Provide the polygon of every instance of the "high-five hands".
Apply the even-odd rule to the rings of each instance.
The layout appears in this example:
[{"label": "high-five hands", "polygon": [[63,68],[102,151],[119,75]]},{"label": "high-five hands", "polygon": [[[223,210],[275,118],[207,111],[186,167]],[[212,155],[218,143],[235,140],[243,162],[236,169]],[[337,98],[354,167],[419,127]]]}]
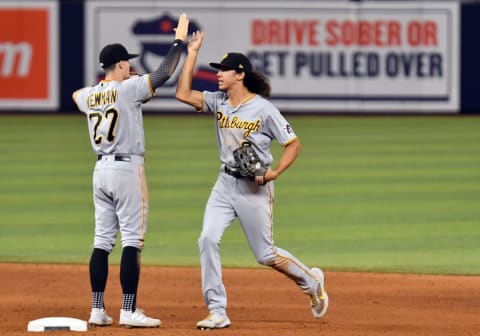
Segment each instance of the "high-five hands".
[{"label": "high-five hands", "polygon": [[188,44],[188,50],[194,51],[198,51],[200,48],[201,47],[204,36],[204,32],[197,30],[197,31],[192,33],[191,37]]},{"label": "high-five hands", "polygon": [[189,20],[186,14],[187,13],[182,13],[179,18],[177,26],[174,30],[175,32],[175,37],[176,41],[178,39],[184,42],[186,38],[188,33]]}]

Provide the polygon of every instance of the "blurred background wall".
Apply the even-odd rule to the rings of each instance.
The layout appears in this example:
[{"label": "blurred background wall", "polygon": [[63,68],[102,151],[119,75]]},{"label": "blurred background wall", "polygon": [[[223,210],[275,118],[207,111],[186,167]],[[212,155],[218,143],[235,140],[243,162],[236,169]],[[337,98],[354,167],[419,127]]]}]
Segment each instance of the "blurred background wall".
[{"label": "blurred background wall", "polygon": [[[320,1],[175,1],[37,0],[28,1],[0,0],[0,112],[49,112],[68,113],[76,110],[71,98],[72,91],[93,84],[103,77],[98,62],[98,53],[105,44],[115,42],[123,43],[130,52],[141,54],[132,63],[135,70],[142,74],[154,70],[168,51],[173,38],[172,30],[180,13],[187,12],[190,18],[190,31],[203,30],[206,36],[194,77],[194,88],[216,90],[216,71],[207,65],[212,61],[218,61],[226,51],[239,51],[248,55],[257,70],[266,74],[271,80],[274,103],[286,113],[337,114],[366,114],[377,113],[408,114],[479,114],[480,108],[476,85],[480,76],[478,37],[480,30],[480,3],[476,1]],[[167,84],[157,90],[154,102],[145,106],[148,112],[184,113],[192,111],[173,99],[179,67]]]}]

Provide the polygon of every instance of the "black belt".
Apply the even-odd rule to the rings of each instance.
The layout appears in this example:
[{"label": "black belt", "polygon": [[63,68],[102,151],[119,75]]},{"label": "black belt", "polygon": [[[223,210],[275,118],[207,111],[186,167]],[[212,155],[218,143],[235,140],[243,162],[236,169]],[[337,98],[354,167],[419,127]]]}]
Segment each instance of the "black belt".
[{"label": "black belt", "polygon": [[[114,161],[118,161],[131,162],[131,156],[127,155],[115,155],[114,157]],[[97,161],[103,159],[101,158],[105,155],[98,155],[97,157]],[[109,155],[107,154],[106,154],[107,156]]]},{"label": "black belt", "polygon": [[226,173],[236,178],[242,178],[243,176],[237,171],[233,170],[226,166],[224,166],[224,169],[225,173]]}]

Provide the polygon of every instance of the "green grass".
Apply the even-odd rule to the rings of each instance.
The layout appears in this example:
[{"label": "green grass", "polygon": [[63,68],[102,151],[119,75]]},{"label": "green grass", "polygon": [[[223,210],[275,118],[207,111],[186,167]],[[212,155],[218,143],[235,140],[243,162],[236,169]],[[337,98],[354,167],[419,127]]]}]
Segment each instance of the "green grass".
[{"label": "green grass", "polygon": [[[291,252],[308,265],[317,265],[330,270],[348,270],[480,275],[480,117],[445,117],[429,116],[389,117],[385,116],[353,117],[287,117],[302,141],[303,151],[295,164],[276,182],[275,239],[277,245]],[[91,186],[91,175],[95,160],[89,144],[85,119],[81,115],[64,116],[0,116],[0,151],[2,158],[0,169],[0,262],[40,262],[87,263],[90,256],[93,230],[93,210]],[[147,171],[151,208],[145,249],[142,258],[143,264],[160,265],[198,265],[197,237],[200,232],[204,206],[219,169],[218,154],[212,117],[201,116],[163,117],[148,115],[145,119],[147,146]],[[222,261],[225,266],[255,267],[256,263],[237,221],[226,232],[222,241]],[[111,260],[118,263],[120,251],[117,245]],[[275,142],[274,153],[278,161],[281,149]]]}]

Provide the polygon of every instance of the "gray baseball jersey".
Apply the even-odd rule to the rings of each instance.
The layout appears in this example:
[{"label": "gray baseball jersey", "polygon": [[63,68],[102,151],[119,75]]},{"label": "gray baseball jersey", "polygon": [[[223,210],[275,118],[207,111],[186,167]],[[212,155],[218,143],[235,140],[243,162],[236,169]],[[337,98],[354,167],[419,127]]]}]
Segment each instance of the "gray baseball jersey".
[{"label": "gray baseball jersey", "polygon": [[144,101],[150,99],[154,94],[150,81],[150,75],[134,76],[121,82],[113,81],[101,81],[97,85],[85,88],[78,93],[76,101],[78,108],[87,115],[91,143],[94,151],[98,154],[122,154],[143,155],[145,151],[145,142],[141,106]]},{"label": "gray baseball jersey", "polygon": [[221,166],[221,171],[209,197],[204,214],[202,230],[199,240],[200,260],[202,267],[202,288],[205,302],[212,313],[225,314],[227,297],[221,274],[220,247],[221,238],[224,232],[234,220],[238,218],[251,248],[258,262],[272,267],[288,276],[306,293],[312,293],[316,288],[316,280],[309,268],[287,251],[274,245],[273,236],[273,217],[274,185],[272,180],[265,185],[259,185],[249,179],[235,177],[225,172],[224,167],[235,167],[233,151],[245,141],[251,142],[261,159],[268,165],[272,164],[273,158],[269,148],[274,139],[284,146],[297,139],[293,129],[274,105],[259,95],[254,95],[235,108],[230,103],[225,93],[203,91],[203,111],[214,111]]},{"label": "gray baseball jersey", "polygon": [[245,141],[250,141],[260,158],[266,165],[270,166],[273,160],[270,148],[272,140],[277,140],[280,144],[285,145],[294,140],[296,136],[291,127],[275,106],[259,95],[252,95],[251,98],[234,109],[229,102],[226,93],[220,91],[216,92],[203,91],[204,103],[204,110],[212,111],[216,111],[216,123],[217,141],[220,152],[220,159],[223,164],[231,167],[235,167],[235,161],[233,155],[233,151],[241,145]]},{"label": "gray baseball jersey", "polygon": [[99,248],[111,252],[116,241],[116,236],[119,230],[122,234],[122,247],[131,246],[143,249],[143,237],[147,227],[148,203],[148,193],[144,168],[145,142],[141,106],[144,101],[150,99],[154,93],[150,81],[150,75],[142,76],[134,76],[121,82],[113,81],[101,81],[97,85],[81,89],[76,96],[76,104],[81,111],[86,114],[91,144],[94,151],[98,156],[93,175],[93,193],[96,223],[95,229],[94,248]]}]

